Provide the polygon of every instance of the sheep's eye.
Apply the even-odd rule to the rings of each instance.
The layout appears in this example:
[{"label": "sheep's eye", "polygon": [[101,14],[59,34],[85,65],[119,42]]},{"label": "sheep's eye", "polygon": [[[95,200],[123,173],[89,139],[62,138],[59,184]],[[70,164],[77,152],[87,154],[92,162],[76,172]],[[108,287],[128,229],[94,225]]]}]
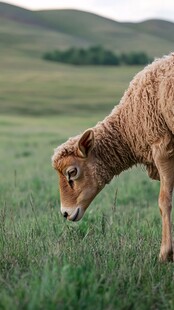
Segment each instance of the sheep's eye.
[{"label": "sheep's eye", "polygon": [[74,180],[73,181],[77,179],[79,176],[79,172],[80,172],[78,167],[71,166],[66,170],[65,175],[66,176],[68,183],[70,180]]},{"label": "sheep's eye", "polygon": [[77,168],[73,168],[69,170],[68,173],[68,179],[70,180],[72,178],[76,177],[77,173]]}]

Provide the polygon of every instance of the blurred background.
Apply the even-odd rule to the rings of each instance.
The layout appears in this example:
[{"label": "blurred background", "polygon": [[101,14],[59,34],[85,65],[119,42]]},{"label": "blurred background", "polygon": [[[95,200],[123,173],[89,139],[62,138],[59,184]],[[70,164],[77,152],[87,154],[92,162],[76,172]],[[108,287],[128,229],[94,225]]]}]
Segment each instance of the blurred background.
[{"label": "blurred background", "polygon": [[[159,0],[149,1],[131,0],[45,1],[10,0],[0,3],[0,269],[0,309],[93,309],[96,304],[101,309],[122,309],[140,309],[139,305],[143,301],[147,307],[142,309],[161,309],[160,305],[167,309],[171,308],[170,299],[165,299],[166,283],[170,282],[169,271],[173,274],[172,268],[166,271],[156,270],[153,263],[158,254],[160,235],[160,219],[157,206],[159,183],[149,180],[141,167],[124,173],[101,192],[87,212],[82,222],[72,225],[64,222],[59,213],[60,202],[58,188],[57,176],[51,165],[51,157],[55,148],[71,136],[81,133],[86,129],[93,126],[107,115],[119,101],[134,75],[155,58],[174,51],[174,0]],[[158,279],[167,274],[162,287]],[[134,254],[144,252],[144,256],[139,257]],[[155,275],[154,288],[150,281]],[[173,288],[169,285],[171,296],[172,301]],[[140,217],[143,224],[139,227]],[[152,229],[154,222],[157,229]],[[137,301],[137,308],[133,306]]]},{"label": "blurred background", "polygon": [[[11,204],[25,204],[26,197],[31,192],[35,194],[38,200],[38,206],[44,204],[46,192],[49,192],[48,199],[55,201],[55,183],[56,177],[51,168],[50,159],[54,148],[70,136],[81,132],[106,116],[119,101],[129,83],[135,74],[155,58],[174,51],[174,5],[172,1],[140,1],[136,0],[126,1],[105,1],[91,0],[86,3],[78,1],[14,1],[0,3],[0,118],[1,146],[0,150],[1,162],[0,169],[2,178],[1,195],[1,202],[7,201]],[[18,197],[19,201],[11,200],[8,189],[15,184],[20,193]],[[49,193],[54,188],[52,194]]]}]

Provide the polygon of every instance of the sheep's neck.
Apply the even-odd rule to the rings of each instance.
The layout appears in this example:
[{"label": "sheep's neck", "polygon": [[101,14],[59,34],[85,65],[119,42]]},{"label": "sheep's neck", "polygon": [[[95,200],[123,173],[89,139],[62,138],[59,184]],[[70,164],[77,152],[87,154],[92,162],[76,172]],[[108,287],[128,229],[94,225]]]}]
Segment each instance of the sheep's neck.
[{"label": "sheep's neck", "polygon": [[95,136],[95,146],[94,150],[96,159],[97,157],[98,167],[98,173],[103,174],[102,178],[106,179],[103,182],[108,183],[115,175],[119,175],[122,171],[126,170],[131,167],[137,162],[135,156],[132,152],[126,138],[126,133],[120,125],[119,114],[114,116],[114,122],[113,119],[113,114],[109,116],[102,122],[97,124],[98,125],[94,128]]}]

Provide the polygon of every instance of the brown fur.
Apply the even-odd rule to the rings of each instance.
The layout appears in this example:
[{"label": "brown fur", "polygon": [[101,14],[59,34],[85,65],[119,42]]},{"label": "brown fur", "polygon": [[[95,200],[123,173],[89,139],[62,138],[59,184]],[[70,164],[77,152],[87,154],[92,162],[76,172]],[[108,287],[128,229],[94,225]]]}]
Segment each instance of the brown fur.
[{"label": "brown fur", "polygon": [[[90,174],[91,180],[95,180],[96,194],[115,176],[136,164],[142,164],[146,166],[149,177],[157,180],[161,180],[160,203],[160,210],[164,209],[167,210],[171,209],[171,191],[173,190],[174,180],[173,176],[174,170],[172,163],[174,162],[174,61],[174,53],[155,61],[135,76],[121,100],[120,104],[114,108],[110,115],[96,125],[92,130],[94,134],[94,145],[85,163],[91,173]],[[68,141],[57,148],[53,157],[53,166],[61,173],[64,166],[68,166],[66,162],[71,158],[75,158],[77,162],[79,157],[79,140],[81,136],[77,136],[68,140]],[[160,258],[164,260],[171,258],[172,248],[171,241],[170,211],[167,211],[168,217],[163,220],[163,235]],[[169,179],[168,183],[165,178]],[[81,187],[79,182],[78,188]],[[83,171],[86,169],[84,165]],[[168,227],[166,232],[165,227]],[[166,237],[166,234],[170,236]]]}]

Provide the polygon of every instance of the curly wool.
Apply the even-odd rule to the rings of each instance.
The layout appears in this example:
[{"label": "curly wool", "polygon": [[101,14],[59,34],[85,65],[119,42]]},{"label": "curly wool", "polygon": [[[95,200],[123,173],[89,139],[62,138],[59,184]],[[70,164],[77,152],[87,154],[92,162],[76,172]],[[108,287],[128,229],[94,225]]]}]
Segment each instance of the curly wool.
[{"label": "curly wool", "polygon": [[[172,106],[174,102],[174,53],[170,55],[154,61],[153,63],[137,74],[130,84],[128,89],[123,96],[119,105],[114,108],[110,115],[106,117],[103,121],[98,123],[94,128],[95,138],[95,147],[93,151],[96,158],[96,174],[100,180],[104,179],[107,184],[112,179],[113,175],[117,175],[136,164],[143,164],[146,166],[149,176],[154,179],[159,179],[159,175],[152,156],[152,145],[167,135],[170,139],[174,130],[174,109]],[[166,148],[167,151],[167,143]]]},{"label": "curly wool", "polygon": [[52,164],[53,168],[58,169],[59,171],[59,166],[61,166],[61,163],[64,158],[70,156],[78,156],[77,151],[77,144],[80,137],[80,135],[77,135],[79,136],[69,138],[66,142],[59,146],[55,149],[54,148],[54,153],[52,157]]}]

